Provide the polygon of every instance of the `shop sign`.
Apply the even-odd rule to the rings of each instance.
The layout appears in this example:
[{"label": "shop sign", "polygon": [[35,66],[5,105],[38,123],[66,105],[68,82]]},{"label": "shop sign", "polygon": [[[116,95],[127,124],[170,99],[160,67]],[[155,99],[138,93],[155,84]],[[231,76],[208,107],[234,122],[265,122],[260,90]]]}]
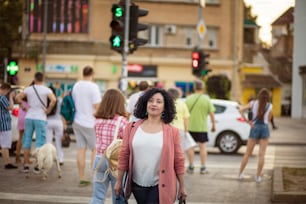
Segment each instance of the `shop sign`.
[{"label": "shop sign", "polygon": [[48,72],[67,73],[77,73],[78,71],[78,67],[77,65],[63,64],[49,64],[47,65],[46,66],[45,71]]},{"label": "shop sign", "polygon": [[136,65],[138,66],[133,65],[130,69],[128,67],[128,77],[157,77],[157,66],[155,65]]}]

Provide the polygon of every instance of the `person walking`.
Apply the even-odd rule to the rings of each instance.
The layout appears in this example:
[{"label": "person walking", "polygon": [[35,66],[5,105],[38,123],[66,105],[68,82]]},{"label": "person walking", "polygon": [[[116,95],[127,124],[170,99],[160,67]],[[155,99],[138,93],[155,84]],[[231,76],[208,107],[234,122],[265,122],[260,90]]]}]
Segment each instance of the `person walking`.
[{"label": "person walking", "polygon": [[[200,174],[204,174],[207,173],[206,163],[207,157],[207,149],[206,144],[208,141],[208,132],[207,117],[209,114],[212,124],[211,131],[214,132],[216,128],[215,125],[215,119],[214,114],[215,108],[211,102],[209,96],[204,95],[204,83],[198,79],[194,84],[194,88],[195,92],[186,98],[186,102],[190,115],[188,126],[189,133],[191,134],[193,138],[198,144],[200,151],[200,159],[201,165],[200,170]],[[188,173],[194,173],[194,149],[187,152],[189,163],[187,170]]]},{"label": "person walking", "polygon": [[149,87],[149,85],[147,81],[141,81],[138,86],[139,87],[139,91],[133,94],[129,97],[129,101],[127,106],[127,110],[128,116],[130,119],[130,121],[134,121],[139,120],[135,117],[134,113],[135,107],[139,98]]},{"label": "person walking", "polygon": [[[57,155],[60,166],[64,164],[64,155],[62,147],[62,140],[64,129],[64,124],[63,119],[60,113],[60,109],[62,101],[62,98],[59,96],[57,99],[55,106],[54,114],[52,115],[48,115],[47,118],[47,133],[46,142],[52,144],[53,142],[53,136],[55,136],[55,144],[57,151]],[[56,96],[56,89],[52,86],[48,88],[50,88],[55,96]]]},{"label": "person walking", "polygon": [[[56,102],[56,97],[49,88],[44,85],[44,75],[40,72],[36,72],[34,76],[34,84],[24,89],[24,91],[20,93],[16,96],[16,100],[20,105],[23,99],[27,98],[29,106],[28,110],[25,117],[25,129],[22,142],[22,146],[24,151],[24,164],[23,173],[29,173],[30,157],[30,152],[32,143],[32,139],[34,131],[35,131],[36,138],[35,147],[38,148],[42,146],[46,143],[46,134],[47,118],[47,114],[51,112],[52,109]],[[35,173],[40,173],[40,171],[36,165],[33,171]],[[48,98],[51,101],[48,105]]]},{"label": "person walking", "polygon": [[142,204],[151,203],[169,204],[175,202],[177,196],[185,199],[187,195],[184,183],[184,155],[181,146],[179,130],[170,124],[175,116],[175,106],[173,100],[164,89],[153,88],[146,91],[139,99],[134,112],[136,117],[140,119],[136,122],[130,122],[125,129],[123,136],[123,142],[119,156],[118,169],[118,177],[114,189],[117,196],[120,195],[123,189],[122,184],[124,172],[128,170],[127,186],[125,196],[127,199],[132,192],[137,202]]},{"label": "person walking", "polygon": [[96,137],[94,129],[94,125],[95,119],[94,115],[100,103],[101,99],[101,94],[99,88],[97,84],[93,82],[94,78],[94,73],[93,68],[89,66],[85,66],[83,69],[83,79],[79,81],[73,86],[72,97],[75,104],[75,108],[76,110],[74,120],[72,125],[74,133],[76,138],[77,148],[77,164],[79,176],[80,181],[78,182],[80,187],[89,185],[91,182],[87,178],[85,171],[85,163],[86,149],[89,148],[91,152],[90,162],[91,168],[95,159],[96,147]]},{"label": "person walking", "polygon": [[[11,88],[10,84],[6,83],[2,83],[0,87],[0,144],[2,157],[4,161],[4,168],[7,169],[16,169],[17,167],[10,162],[9,155],[9,149],[11,148],[12,142],[12,141],[11,118],[9,110],[13,110],[13,107],[14,103],[13,99],[15,95],[14,92],[10,92]],[[9,99],[5,96],[9,93]]]},{"label": "person walking", "polygon": [[[248,159],[252,154],[254,147],[257,143],[259,144],[258,163],[257,168],[257,172],[255,178],[256,183],[262,181],[262,171],[264,164],[264,158],[270,135],[269,127],[268,124],[271,119],[272,115],[272,104],[268,101],[270,101],[270,94],[268,89],[264,88],[259,91],[258,95],[257,100],[253,100],[251,101],[240,109],[240,113],[243,118],[250,124],[251,128],[248,139],[247,144],[247,148],[245,153],[241,162],[238,178],[239,180],[243,180],[244,173],[243,173],[248,161]],[[245,111],[251,108],[252,113],[249,121],[245,116]]]},{"label": "person walking", "polygon": [[[186,104],[183,100],[180,100],[181,96],[181,91],[177,88],[171,88],[167,90],[169,94],[173,99],[175,104],[176,112],[176,116],[173,120],[171,124],[176,127],[180,130],[181,142],[183,151],[190,151],[190,148],[197,146],[195,142],[188,131],[188,122],[190,115],[188,108]],[[191,151],[193,151],[192,148]]]},{"label": "person walking", "polygon": [[18,132],[19,130],[19,135],[16,148],[16,163],[21,163],[21,159],[20,157],[22,146],[22,142],[25,126],[25,119],[26,113],[29,108],[29,105],[26,98],[24,98],[19,106],[18,117],[17,126]]},{"label": "person walking", "polygon": [[[107,148],[112,142],[115,138],[113,137],[122,138],[124,129],[128,121],[126,117],[125,103],[125,99],[123,95],[119,90],[115,89],[108,89],[104,95],[97,111],[95,114],[96,119],[95,122],[95,129],[97,142],[96,145],[97,152],[94,163],[94,172],[95,172],[93,180],[94,183],[93,188],[93,193],[92,198],[90,204],[100,204],[105,202],[105,200],[109,184],[111,184],[112,192],[112,198],[114,204],[116,199],[114,191],[114,187],[116,179],[111,173],[107,174],[109,167],[108,161],[105,158],[105,152]],[[114,135],[116,130],[118,124],[118,135]]]}]

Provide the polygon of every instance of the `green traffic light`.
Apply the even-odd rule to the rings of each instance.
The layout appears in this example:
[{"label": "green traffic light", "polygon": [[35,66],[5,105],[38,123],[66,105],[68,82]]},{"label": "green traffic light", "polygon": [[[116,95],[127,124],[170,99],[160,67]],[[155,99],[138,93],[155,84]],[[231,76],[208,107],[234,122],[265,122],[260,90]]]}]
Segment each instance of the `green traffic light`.
[{"label": "green traffic light", "polygon": [[123,9],[121,7],[117,7],[115,10],[115,16],[118,17],[122,17],[123,15]]},{"label": "green traffic light", "polygon": [[112,45],[113,47],[117,47],[117,48],[121,46],[121,44],[122,40],[120,36],[114,36],[112,40]]}]

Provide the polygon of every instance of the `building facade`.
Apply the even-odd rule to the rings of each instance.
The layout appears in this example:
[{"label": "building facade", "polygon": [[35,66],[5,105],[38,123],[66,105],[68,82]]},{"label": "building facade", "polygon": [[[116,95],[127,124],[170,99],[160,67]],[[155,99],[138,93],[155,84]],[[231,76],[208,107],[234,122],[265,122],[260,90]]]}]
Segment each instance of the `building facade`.
[{"label": "building facade", "polygon": [[[122,59],[121,55],[111,50],[109,39],[111,32],[110,24],[111,20],[111,8],[113,3],[119,3],[115,0],[76,0],[34,1],[26,0],[23,29],[23,42],[15,48],[15,55],[19,60],[18,85],[29,85],[36,71],[44,71],[47,83],[58,83],[64,91],[82,76],[82,68],[88,64],[95,69],[95,78],[102,92],[109,88],[117,88],[122,74]],[[148,25],[149,29],[139,33],[139,36],[148,40],[147,44],[138,48],[134,53],[128,56],[128,81],[148,80],[162,84],[166,88],[180,85],[186,92],[190,91],[187,86],[195,80],[191,70],[191,52],[199,44],[197,27],[199,12],[198,0],[133,0],[134,3],[150,11],[147,16],[138,19]],[[241,95],[240,80],[238,74],[242,59],[243,49],[243,0],[206,0],[206,6],[200,10],[206,27],[205,36],[200,43],[203,50],[210,54],[209,67],[212,71],[208,75],[225,74],[232,82],[232,87],[231,95],[233,100],[240,100]],[[47,9],[47,19],[44,18],[44,14]]]}]

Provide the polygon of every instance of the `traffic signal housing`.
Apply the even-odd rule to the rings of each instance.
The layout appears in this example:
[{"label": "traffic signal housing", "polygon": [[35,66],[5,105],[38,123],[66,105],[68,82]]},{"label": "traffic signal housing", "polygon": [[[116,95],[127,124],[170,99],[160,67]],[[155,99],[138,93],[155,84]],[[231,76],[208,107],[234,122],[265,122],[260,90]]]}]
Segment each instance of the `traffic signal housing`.
[{"label": "traffic signal housing", "polygon": [[111,49],[118,52],[122,54],[123,50],[124,43],[124,35],[125,15],[125,5],[124,5],[121,3],[117,4],[113,4],[111,9],[112,15],[112,20],[110,24],[111,30],[111,35],[110,39]]},{"label": "traffic signal housing", "polygon": [[138,46],[140,46],[145,45],[148,41],[147,39],[139,38],[138,33],[140,31],[144,31],[148,29],[148,25],[139,23],[139,18],[142,17],[147,16],[149,12],[148,10],[143,9],[139,8],[139,6],[135,4],[132,4],[130,7],[130,20],[129,39],[129,52],[132,53],[136,50],[137,50]]},{"label": "traffic signal housing", "polygon": [[203,60],[202,61],[203,65],[201,73],[201,76],[204,76],[208,74],[208,73],[212,70],[208,68],[207,65],[209,64],[209,60],[210,54],[203,52],[202,53]]},{"label": "traffic signal housing", "polygon": [[199,77],[201,76],[201,74],[203,62],[202,59],[203,61],[202,51],[198,50],[194,50],[192,53],[192,74]]},{"label": "traffic signal housing", "polygon": [[210,55],[209,54],[202,51],[203,50],[196,49],[192,51],[192,74],[198,77],[204,76],[208,74],[208,73],[212,70],[208,69],[207,65],[209,64],[209,59],[208,59]]}]

